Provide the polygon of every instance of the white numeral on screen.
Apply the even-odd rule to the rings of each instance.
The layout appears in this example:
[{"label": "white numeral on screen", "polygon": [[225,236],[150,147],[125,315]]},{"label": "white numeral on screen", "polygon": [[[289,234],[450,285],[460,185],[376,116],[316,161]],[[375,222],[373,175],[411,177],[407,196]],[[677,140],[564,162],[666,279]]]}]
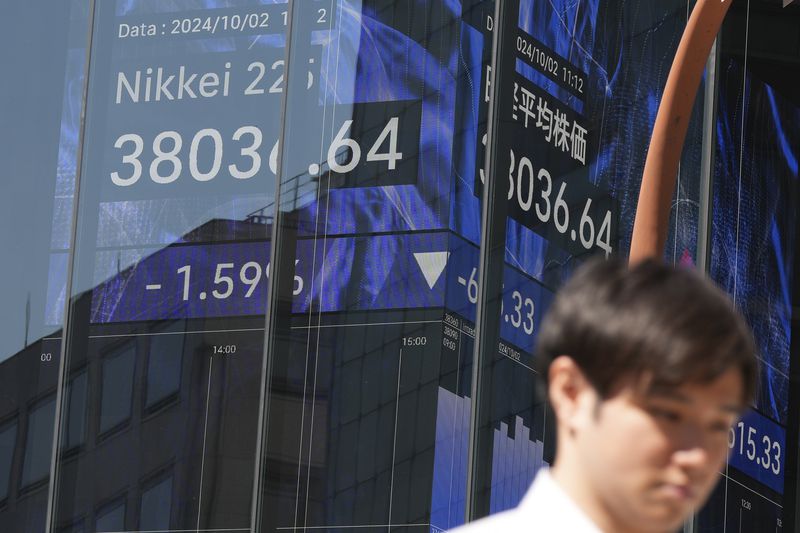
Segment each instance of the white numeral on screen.
[{"label": "white numeral on screen", "polygon": [[[150,166],[150,176],[153,181],[160,184],[166,184],[175,181],[179,176],[182,169],[182,164],[180,160],[177,156],[182,146],[182,138],[179,133],[172,131],[165,131],[158,134],[153,141],[153,151],[156,157],[152,162]],[[172,172],[164,176],[158,173],[161,164],[166,162],[172,165]],[[164,151],[164,140],[169,139],[172,141],[172,149],[168,151]]]},{"label": "white numeral on screen", "polygon": [[[557,195],[554,205],[554,223],[557,229],[561,233],[565,233],[569,224],[569,211],[567,203],[563,200],[563,196],[566,186],[566,182],[563,182]],[[561,213],[562,217],[559,217],[559,213]]]},{"label": "white numeral on screen", "polygon": [[[368,153],[366,159],[368,161],[388,161],[388,166],[389,170],[394,170],[398,160],[402,159],[403,154],[397,152],[398,134],[398,125],[399,121],[398,117],[392,117],[389,121]],[[378,153],[378,149],[383,145],[388,136],[389,143],[389,151],[385,153]]]},{"label": "white numeral on screen", "polygon": [[[219,131],[207,128],[199,131],[192,140],[189,155],[189,163],[190,173],[194,179],[201,182],[211,180],[216,176],[220,169],[223,151],[222,146],[223,142]],[[211,138],[214,148],[212,165],[208,172],[202,172],[198,166],[198,151],[200,143],[206,137]]]},{"label": "white numeral on screen", "polygon": [[257,150],[261,145],[263,138],[261,130],[254,126],[242,126],[234,133],[232,137],[234,141],[239,141],[243,135],[248,134],[253,136],[253,143],[249,146],[241,149],[241,155],[248,157],[252,160],[252,164],[249,170],[241,170],[234,164],[230,164],[228,168],[231,175],[237,179],[248,179],[256,175],[260,169],[261,165],[261,157]]},{"label": "white numeral on screen", "polygon": [[182,297],[183,301],[187,301],[189,298],[190,276],[191,274],[191,265],[185,265],[177,270],[177,273],[184,274],[184,280]]},{"label": "white numeral on screen", "polygon": [[[569,236],[572,241],[579,241],[585,250],[590,250],[594,247],[604,251],[607,257],[612,253],[611,236],[611,210],[606,210],[598,231],[596,217],[603,213],[592,214],[593,198],[587,197],[577,225],[570,226],[570,221],[578,218],[571,216],[567,181],[562,181],[556,193],[551,173],[546,169],[541,167],[535,175],[533,161],[525,156],[518,157],[512,148],[509,154],[508,190],[507,198],[517,212],[511,216],[523,218],[522,222],[533,229],[538,222],[546,224],[552,222],[558,233]],[[528,214],[533,208],[538,221],[529,218]],[[481,182],[485,182],[485,176],[481,173]]]},{"label": "white numeral on screen", "polygon": [[[351,171],[358,165],[361,155],[361,148],[358,143],[354,140],[345,136],[350,129],[353,122],[352,120],[346,120],[333,141],[328,151],[327,159],[332,171],[338,173],[346,173]],[[344,148],[349,148],[351,152],[351,158],[349,162],[341,165],[339,159],[345,159],[347,152]]]},{"label": "white numeral on screen", "polygon": [[[332,142],[327,155],[327,162],[332,172],[339,173],[348,173],[357,167],[361,160],[362,149],[357,141],[346,136],[352,127],[353,120],[346,120]],[[399,122],[398,117],[392,117],[387,123],[372,146],[367,153],[366,162],[388,161],[388,170],[396,169],[397,161],[403,158],[403,154],[397,151]],[[388,152],[382,152],[378,151],[388,142]],[[350,160],[345,163],[348,153],[348,148]]]},{"label": "white numeral on screen", "polygon": [[606,259],[612,253],[611,240],[611,211],[607,211],[604,219],[599,230],[596,245],[599,248],[605,251]]},{"label": "white numeral on screen", "polygon": [[[221,133],[214,128],[206,128],[197,132],[191,140],[188,157],[189,173],[195,181],[204,182],[214,180],[222,167],[224,143]],[[183,145],[183,137],[177,131],[163,131],[156,135],[152,143],[152,154],[155,156],[149,166],[150,179],[157,184],[169,184],[178,179],[183,171],[183,163],[180,156]],[[242,180],[252,178],[261,170],[262,158],[258,151],[263,141],[263,134],[257,126],[242,126],[233,133],[232,141],[247,143],[239,149],[239,156],[250,159],[248,167],[246,159],[244,168],[240,168],[239,163],[232,163],[226,166],[232,177]],[[139,180],[142,174],[142,163],[140,159],[143,152],[144,142],[141,136],[136,134],[123,134],[115,141],[114,148],[121,149],[132,143],[134,148],[129,153],[122,156],[122,163],[133,166],[129,177],[122,177],[118,171],[110,172],[112,183],[121,187],[131,186]],[[199,160],[201,154],[210,154],[211,158],[210,166],[207,170],[200,168]],[[273,156],[278,153],[274,147],[270,159],[271,168]]]},{"label": "white numeral on screen", "polygon": [[[517,179],[517,197],[520,207],[526,212],[530,210],[533,201],[534,185],[534,172],[531,160],[526,157],[522,157],[519,165]],[[523,199],[523,174],[527,168],[527,180],[528,188],[527,199]]]},{"label": "white numeral on screen", "polygon": [[249,86],[245,89],[244,94],[247,95],[255,95],[264,93],[264,89],[256,87],[263,77],[266,71],[264,63],[258,61],[254,61],[247,68],[247,72],[251,72],[255,69],[259,69],[259,73]]},{"label": "white numeral on screen", "polygon": [[[240,271],[240,278],[243,283],[249,287],[245,295],[246,299],[250,297],[256,288],[262,276],[262,268],[260,264],[254,261],[250,261],[243,265]],[[252,276],[248,276],[247,272],[251,270],[255,271]]]},{"label": "white numeral on screen", "polygon": [[111,178],[113,183],[118,186],[123,187],[132,185],[138,181],[141,176],[142,170],[142,164],[138,159],[142,152],[144,144],[141,136],[134,134],[124,134],[118,138],[114,145],[115,148],[121,148],[127,143],[132,142],[134,145],[134,150],[129,154],[123,156],[122,161],[125,164],[131,164],[133,167],[133,172],[129,178],[121,178],[118,172],[115,171],[111,173]]},{"label": "white numeral on screen", "polygon": [[234,267],[234,263],[221,263],[216,265],[216,271],[214,281],[216,285],[223,283],[228,287],[223,292],[219,292],[216,288],[212,291],[212,295],[216,298],[221,299],[227,298],[233,291],[234,286],[232,277],[222,275],[223,269],[229,269]]},{"label": "white numeral on screen", "polygon": [[[589,210],[593,200],[589,197],[586,202],[585,207],[581,216],[579,230],[580,239],[583,246],[588,249],[594,244],[594,238],[595,232],[593,220],[589,215]],[[584,235],[588,232],[588,236]]]}]

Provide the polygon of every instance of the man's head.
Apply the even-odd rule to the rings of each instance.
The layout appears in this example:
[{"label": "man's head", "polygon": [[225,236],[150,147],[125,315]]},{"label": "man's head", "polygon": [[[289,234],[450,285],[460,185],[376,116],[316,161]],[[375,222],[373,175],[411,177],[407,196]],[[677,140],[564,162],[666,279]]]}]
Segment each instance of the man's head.
[{"label": "man's head", "polygon": [[757,371],[753,340],[747,326],[724,293],[692,271],[675,269],[655,262],[644,262],[630,268],[616,261],[593,262],[578,271],[557,296],[539,332],[537,354],[557,421],[557,454],[552,474],[602,527],[616,531],[668,531],[680,525],[708,497],[728,453],[728,431],[754,395]]}]

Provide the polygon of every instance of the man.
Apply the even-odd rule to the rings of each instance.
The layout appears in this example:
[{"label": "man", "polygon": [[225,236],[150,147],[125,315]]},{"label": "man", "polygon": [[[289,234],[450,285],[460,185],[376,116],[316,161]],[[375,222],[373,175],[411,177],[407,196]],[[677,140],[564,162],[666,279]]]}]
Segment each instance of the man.
[{"label": "man", "polygon": [[618,261],[593,262],[578,271],[557,296],[539,332],[536,352],[557,426],[556,457],[551,469],[541,471],[517,508],[464,526],[458,533],[499,532],[571,533],[592,532],[618,533],[675,531],[709,497],[727,457],[729,430],[752,399],[758,374],[752,337],[744,321],[723,292],[693,271],[675,269],[649,260],[629,268]]}]

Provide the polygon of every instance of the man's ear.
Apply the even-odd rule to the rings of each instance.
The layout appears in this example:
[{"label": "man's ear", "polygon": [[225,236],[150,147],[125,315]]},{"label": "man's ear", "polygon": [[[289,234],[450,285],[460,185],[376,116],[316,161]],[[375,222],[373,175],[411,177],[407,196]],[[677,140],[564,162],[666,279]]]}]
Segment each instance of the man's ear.
[{"label": "man's ear", "polygon": [[555,413],[559,426],[571,432],[587,420],[586,416],[592,416],[596,405],[597,394],[575,361],[569,356],[563,355],[555,358],[550,365],[548,371],[548,394],[551,405]]}]

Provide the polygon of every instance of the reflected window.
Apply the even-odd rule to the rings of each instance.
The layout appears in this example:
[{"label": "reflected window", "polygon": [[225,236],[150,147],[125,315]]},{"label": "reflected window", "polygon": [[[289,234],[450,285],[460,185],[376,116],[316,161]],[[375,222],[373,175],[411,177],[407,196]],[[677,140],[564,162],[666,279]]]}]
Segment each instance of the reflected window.
[{"label": "reflected window", "polygon": [[98,533],[107,532],[117,532],[125,530],[125,517],[126,505],[124,499],[109,505],[98,511],[95,525],[95,529]]},{"label": "reflected window", "polygon": [[147,489],[142,493],[140,509],[140,520],[139,529],[143,531],[150,531],[165,530],[169,529],[170,523],[172,484],[172,475],[167,478],[162,480],[155,485]]},{"label": "reflected window", "polygon": [[135,346],[130,344],[115,354],[108,357],[103,361],[102,370],[102,394],[101,399],[99,432],[103,433],[123,423],[131,417],[132,398],[135,361]]},{"label": "reflected window", "polygon": [[0,429],[0,501],[7,499],[9,492],[10,478],[17,432],[17,427],[16,423],[11,423]]},{"label": "reflected window", "polygon": [[65,431],[63,443],[64,449],[68,450],[83,444],[85,436],[87,396],[87,372],[83,371],[72,379],[69,384],[67,399],[67,422],[64,431]]},{"label": "reflected window", "polygon": [[25,487],[48,478],[50,468],[55,406],[55,398],[51,397],[39,404],[29,413],[21,482],[21,486]]},{"label": "reflected window", "polygon": [[146,407],[150,408],[160,403],[178,392],[180,388],[183,345],[184,340],[182,322],[177,322],[158,335],[152,337],[151,341],[147,372]]},{"label": "reflected window", "polygon": [[78,521],[72,524],[59,529],[59,533],[85,533],[86,530],[84,524],[83,520]]}]

